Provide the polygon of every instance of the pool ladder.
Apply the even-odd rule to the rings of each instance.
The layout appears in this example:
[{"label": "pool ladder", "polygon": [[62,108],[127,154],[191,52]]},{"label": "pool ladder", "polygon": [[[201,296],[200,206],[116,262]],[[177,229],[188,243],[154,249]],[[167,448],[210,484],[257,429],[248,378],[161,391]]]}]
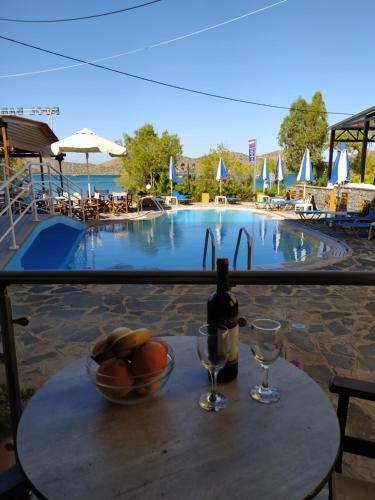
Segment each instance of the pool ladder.
[{"label": "pool ladder", "polygon": [[[242,234],[245,234],[247,241],[247,270],[251,270],[252,244],[252,238],[246,228],[241,227],[239,231],[237,240],[233,262],[233,269],[236,270],[237,268],[237,258],[242,236]],[[209,238],[211,242],[211,269],[215,271],[215,257],[216,249],[215,238],[211,228],[206,228],[204,248],[203,259],[203,269],[206,269],[206,263],[208,244]]]}]

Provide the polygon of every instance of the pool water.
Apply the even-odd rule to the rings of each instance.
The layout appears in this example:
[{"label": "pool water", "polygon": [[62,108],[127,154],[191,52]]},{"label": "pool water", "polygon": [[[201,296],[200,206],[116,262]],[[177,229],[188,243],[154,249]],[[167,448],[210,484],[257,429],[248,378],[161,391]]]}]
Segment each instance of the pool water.
[{"label": "pool water", "polygon": [[[203,252],[206,228],[211,228],[216,241],[216,257],[228,257],[232,266],[239,229],[245,227],[253,239],[251,269],[267,266],[278,267],[287,262],[305,261],[307,258],[320,256],[326,249],[325,243],[293,228],[283,221],[270,218],[247,211],[218,209],[216,210],[184,210],[167,212],[159,217],[148,220],[137,220],[112,223],[89,228],[84,235],[76,252],[68,267],[74,269],[174,269],[197,270],[202,269]],[[246,269],[247,259],[247,248],[245,235],[243,235],[237,261],[237,269]],[[209,241],[206,268],[211,269],[211,245]]]}]

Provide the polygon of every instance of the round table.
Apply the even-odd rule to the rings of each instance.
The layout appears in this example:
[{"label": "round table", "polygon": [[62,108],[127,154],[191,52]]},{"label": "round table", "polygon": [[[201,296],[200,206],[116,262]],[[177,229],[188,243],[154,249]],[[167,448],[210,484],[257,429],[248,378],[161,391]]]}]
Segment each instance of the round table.
[{"label": "round table", "polygon": [[99,394],[86,376],[84,358],[67,366],[48,381],[29,402],[21,418],[17,438],[17,448],[21,466],[34,487],[48,499],[167,499],[215,499],[219,498],[241,499],[300,500],[314,495],[326,481],[335,462],[340,441],[338,421],[331,403],[317,384],[303,372],[281,358],[270,369],[270,380],[281,389],[281,401],[272,405],[261,405],[248,396],[250,386],[260,381],[260,367],[251,356],[248,346],[240,344],[239,377],[234,381],[220,388],[231,399],[227,409],[219,413],[207,413],[198,407],[198,397],[208,388],[208,377],[197,357],[194,337],[167,337],[175,352],[175,366],[167,385],[156,398],[137,405],[123,406],[110,403]]}]

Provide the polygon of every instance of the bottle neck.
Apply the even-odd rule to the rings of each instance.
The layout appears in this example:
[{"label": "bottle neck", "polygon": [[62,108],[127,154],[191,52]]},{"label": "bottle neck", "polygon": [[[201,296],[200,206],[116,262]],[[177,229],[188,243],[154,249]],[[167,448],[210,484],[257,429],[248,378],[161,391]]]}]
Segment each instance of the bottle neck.
[{"label": "bottle neck", "polygon": [[217,292],[225,292],[230,290],[228,272],[228,266],[226,265],[219,265],[217,269]]}]

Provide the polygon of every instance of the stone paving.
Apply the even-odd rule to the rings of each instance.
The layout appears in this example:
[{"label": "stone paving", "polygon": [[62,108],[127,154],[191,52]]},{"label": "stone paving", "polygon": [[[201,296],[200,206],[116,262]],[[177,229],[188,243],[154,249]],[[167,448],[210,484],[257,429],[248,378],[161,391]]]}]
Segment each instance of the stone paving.
[{"label": "stone paving", "polygon": [[[38,387],[49,377],[70,361],[86,354],[91,344],[101,335],[109,333],[113,328],[123,325],[133,328],[147,326],[154,335],[194,335],[199,325],[205,321],[207,296],[213,287],[206,286],[98,285],[83,286],[52,285],[48,286],[13,286],[9,288],[14,316],[26,315],[31,320],[27,328],[15,325],[21,387]],[[375,381],[375,287],[325,286],[236,286],[233,290],[238,298],[241,314],[250,320],[265,315],[282,321],[284,334],[284,355],[288,360],[297,358],[303,361],[307,373],[327,391],[330,375],[337,374]],[[371,241],[343,233],[340,229],[330,228],[322,222],[297,221],[302,227],[313,228],[343,241],[350,249],[349,255],[334,264],[321,261],[321,267],[327,269],[358,270],[375,270],[375,239]],[[375,439],[375,413],[373,404],[357,401],[352,404],[350,428],[355,435]],[[374,466],[367,460],[358,460],[354,458],[348,461],[349,473],[375,479]],[[240,336],[241,341],[248,342],[249,328],[243,327]]]}]

